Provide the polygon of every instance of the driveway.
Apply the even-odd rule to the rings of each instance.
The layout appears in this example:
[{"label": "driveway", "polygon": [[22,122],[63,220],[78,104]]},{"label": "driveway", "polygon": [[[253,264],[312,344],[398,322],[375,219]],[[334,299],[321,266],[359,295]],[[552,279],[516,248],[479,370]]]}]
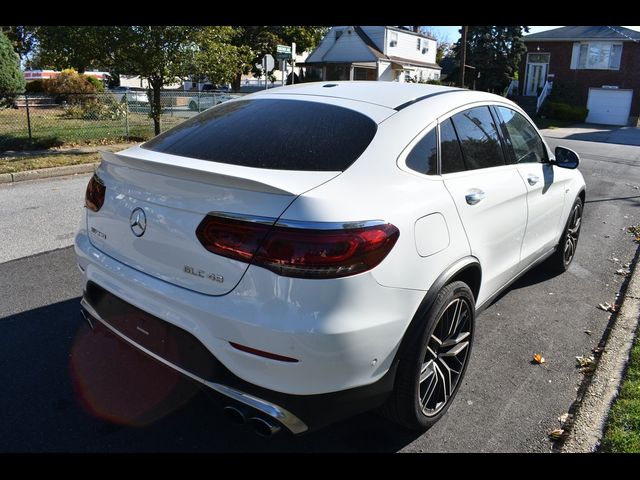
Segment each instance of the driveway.
[{"label": "driveway", "polygon": [[546,138],[553,138],[605,143],[623,145],[640,146],[640,128],[624,126],[624,127],[600,125],[588,124],[579,124],[571,127],[546,129],[540,131]]}]

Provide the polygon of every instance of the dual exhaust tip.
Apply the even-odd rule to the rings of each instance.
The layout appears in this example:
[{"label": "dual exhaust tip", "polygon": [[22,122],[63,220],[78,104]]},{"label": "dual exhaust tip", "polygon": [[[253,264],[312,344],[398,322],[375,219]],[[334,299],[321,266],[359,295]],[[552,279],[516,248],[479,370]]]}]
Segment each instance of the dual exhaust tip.
[{"label": "dual exhaust tip", "polygon": [[281,428],[279,425],[270,419],[257,416],[248,417],[242,409],[232,406],[224,406],[223,412],[228,420],[235,425],[241,425],[248,424],[255,433],[263,437],[269,438],[280,432]]}]

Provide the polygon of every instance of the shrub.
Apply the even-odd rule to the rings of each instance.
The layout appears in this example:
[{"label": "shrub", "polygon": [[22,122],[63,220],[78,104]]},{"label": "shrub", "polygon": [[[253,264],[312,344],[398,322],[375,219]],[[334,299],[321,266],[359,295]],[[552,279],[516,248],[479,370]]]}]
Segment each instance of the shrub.
[{"label": "shrub", "polygon": [[26,83],[26,87],[25,91],[28,93],[41,93],[45,91],[44,88],[44,84],[43,80],[34,80]]},{"label": "shrub", "polygon": [[94,77],[89,76],[85,76],[86,80],[93,85],[98,93],[104,93],[105,90],[104,83],[100,80]]},{"label": "shrub", "polygon": [[5,34],[0,31],[0,106],[7,105],[14,105],[16,96],[24,92],[25,82],[22,72],[20,71],[19,58],[15,52],[11,43]]},{"label": "shrub", "polygon": [[86,101],[82,103],[70,104],[65,109],[65,115],[71,118],[89,120],[116,120],[124,117],[126,106],[118,103],[114,101],[113,97],[102,99],[93,97],[90,101]]},{"label": "shrub", "polygon": [[96,98],[88,95],[96,93],[96,88],[84,75],[80,75],[73,69],[65,69],[57,77],[50,79],[44,81],[44,90],[49,93],[55,96],[56,102],[65,102],[73,104],[79,104]]},{"label": "shrub", "polygon": [[562,120],[580,122],[580,123],[584,122],[588,114],[588,109],[584,107],[571,105],[566,103],[546,101],[542,107],[540,114],[546,117],[558,120]]},{"label": "shrub", "polygon": [[552,102],[557,103],[565,103],[571,105],[575,105],[582,103],[581,92],[581,87],[578,83],[570,81],[563,81],[561,82],[555,81],[549,97]]}]

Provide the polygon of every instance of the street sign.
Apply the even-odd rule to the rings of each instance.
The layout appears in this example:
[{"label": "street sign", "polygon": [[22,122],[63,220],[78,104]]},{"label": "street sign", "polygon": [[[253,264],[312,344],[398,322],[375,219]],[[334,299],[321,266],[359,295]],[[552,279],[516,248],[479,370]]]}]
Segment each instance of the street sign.
[{"label": "street sign", "polygon": [[290,60],[292,57],[292,49],[290,46],[284,45],[277,45],[276,58],[279,60]]},{"label": "street sign", "polygon": [[267,72],[269,72],[274,69],[275,65],[275,62],[273,56],[269,54],[267,54],[263,57],[262,62],[262,69]]}]

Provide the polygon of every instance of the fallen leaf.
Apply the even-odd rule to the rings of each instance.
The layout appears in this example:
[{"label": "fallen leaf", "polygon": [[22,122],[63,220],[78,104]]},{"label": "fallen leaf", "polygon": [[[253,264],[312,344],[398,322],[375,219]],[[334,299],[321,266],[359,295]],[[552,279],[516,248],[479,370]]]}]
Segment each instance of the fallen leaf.
[{"label": "fallen leaf", "polygon": [[549,438],[554,439],[552,440],[557,440],[561,439],[564,433],[564,429],[555,429],[548,433]]},{"label": "fallen leaf", "polygon": [[608,310],[612,307],[611,306],[608,302],[606,302],[598,304],[597,308],[598,308],[604,311],[610,311]]},{"label": "fallen leaf", "polygon": [[538,364],[542,364],[545,363],[545,359],[541,354],[537,353],[533,355],[533,361]]},{"label": "fallen leaf", "polygon": [[616,270],[616,274],[621,276],[625,276],[625,277],[629,275],[630,274],[629,270],[628,270],[624,268]]},{"label": "fallen leaf", "polygon": [[570,414],[569,413],[565,413],[558,417],[558,421],[562,424],[564,424],[566,423],[570,416]]},{"label": "fallen leaf", "polygon": [[579,367],[587,367],[593,365],[595,359],[593,355],[588,357],[580,355],[575,357]]},{"label": "fallen leaf", "polygon": [[588,335],[591,335],[592,334],[591,330],[585,330],[584,333]]}]

